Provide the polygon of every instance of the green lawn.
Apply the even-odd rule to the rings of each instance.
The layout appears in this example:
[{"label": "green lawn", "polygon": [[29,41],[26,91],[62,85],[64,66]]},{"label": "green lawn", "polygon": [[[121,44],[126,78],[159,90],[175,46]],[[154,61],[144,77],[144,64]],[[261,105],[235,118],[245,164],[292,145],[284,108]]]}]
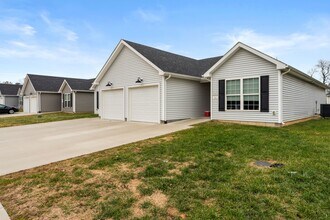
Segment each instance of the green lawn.
[{"label": "green lawn", "polygon": [[23,125],[33,124],[49,122],[59,121],[75,119],[84,118],[90,118],[97,117],[97,115],[90,113],[66,113],[61,112],[57,113],[47,113],[36,115],[20,116],[14,117],[16,116],[10,117],[0,118],[0,128],[3,127],[7,127]]},{"label": "green lawn", "polygon": [[[97,153],[5,176],[0,178],[0,200],[13,219],[131,219],[135,218],[152,219],[261,219],[330,219],[330,121],[320,119],[281,128],[269,128],[211,122],[199,125],[191,129]],[[286,164],[281,168],[261,168],[254,165],[255,160],[265,160]]]}]

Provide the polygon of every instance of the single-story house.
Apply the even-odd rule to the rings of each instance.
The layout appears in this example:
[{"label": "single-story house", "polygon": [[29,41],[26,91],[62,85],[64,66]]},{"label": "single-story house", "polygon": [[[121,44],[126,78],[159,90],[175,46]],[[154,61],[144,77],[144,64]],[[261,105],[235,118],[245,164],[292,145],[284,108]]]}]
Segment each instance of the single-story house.
[{"label": "single-story house", "polygon": [[76,113],[81,112],[94,112],[94,92],[90,90],[89,90],[92,84],[92,82],[96,79],[78,79],[68,78],[63,81],[63,82],[59,90],[59,93],[61,93],[62,101],[62,107],[61,107],[63,112],[72,112]]},{"label": "single-story house", "polygon": [[0,87],[0,104],[5,104],[3,105],[11,106],[19,108],[21,107],[21,101],[20,103],[21,98],[20,95],[20,91],[22,87],[22,85],[18,84],[2,84],[1,82]]},{"label": "single-story house", "polygon": [[121,40],[97,76],[91,88],[95,91],[95,113],[104,119],[164,123],[171,121],[182,119],[202,117],[205,111],[210,111],[210,84],[208,80],[202,78],[202,74],[214,65],[222,57],[217,57],[198,60],[160,50],[150,47],[125,40]]},{"label": "single-story house", "polygon": [[[64,77],[57,77],[53,76],[41,75],[27,74],[25,78],[21,93],[23,97],[23,111],[31,113],[48,112],[56,112],[64,110],[64,111],[67,109],[63,109],[62,100],[62,95],[60,91],[63,85],[67,85],[64,83],[65,79],[67,83],[69,80],[74,88],[79,88],[79,83],[73,81],[78,80],[82,80]],[[82,110],[87,107],[83,104],[81,108]],[[64,103],[70,103],[67,99]],[[83,99],[84,95],[78,97]],[[85,90],[86,85],[82,86]],[[89,101],[88,104],[92,103],[92,101]],[[79,98],[78,104],[78,106],[80,102]],[[81,84],[85,84],[85,80],[84,82]],[[72,91],[77,91],[76,89]]]},{"label": "single-story house", "polygon": [[211,81],[211,118],[224,121],[232,121],[261,123],[265,125],[281,125],[293,121],[308,118],[320,113],[320,104],[326,104],[326,90],[328,86],[291,66],[284,63],[253,48],[239,42],[232,48],[214,65],[202,76]]},{"label": "single-story house", "polygon": [[326,92],[327,86],[292,67],[242,43],[238,43],[223,56],[198,60],[164,51],[125,40],[121,40],[97,76],[91,88],[95,91],[95,111],[101,118],[108,119],[163,123],[175,120],[202,117],[205,111],[211,111],[211,119],[236,122],[259,123],[267,125],[280,125],[287,122],[310,117],[320,112],[320,104],[326,103]]}]

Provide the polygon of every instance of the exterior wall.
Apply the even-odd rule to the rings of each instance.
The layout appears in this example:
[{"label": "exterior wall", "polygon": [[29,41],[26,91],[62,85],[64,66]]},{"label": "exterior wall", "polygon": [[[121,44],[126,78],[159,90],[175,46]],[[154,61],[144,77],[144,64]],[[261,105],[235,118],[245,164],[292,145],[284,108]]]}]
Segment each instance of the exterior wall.
[{"label": "exterior wall", "polygon": [[283,76],[283,120],[284,122],[296,120],[313,116],[320,113],[320,104],[326,104],[326,96],[325,89],[320,88],[312,84],[308,83],[293,76],[288,74]]},{"label": "exterior wall", "polygon": [[75,103],[76,107],[75,112],[93,112],[94,108],[94,93],[92,92],[76,92],[75,95]]},{"label": "exterior wall", "polygon": [[29,79],[25,88],[25,91],[23,91],[24,96],[29,96],[31,93],[31,95],[35,95],[36,93],[36,92],[33,87],[30,81]]},{"label": "exterior wall", "polygon": [[5,105],[9,106],[13,106],[18,108],[19,106],[19,100],[18,98],[20,97],[16,96],[6,96],[5,99]]},{"label": "exterior wall", "polygon": [[61,94],[57,93],[41,93],[40,95],[39,104],[41,112],[52,112],[61,111]]},{"label": "exterior wall", "polygon": [[330,96],[328,97],[327,98],[327,104],[330,104]]},{"label": "exterior wall", "polygon": [[[135,80],[139,77],[143,78],[143,85],[157,83],[160,87],[160,91],[159,98],[161,103],[162,103],[162,97],[161,98],[162,90],[162,76],[159,75],[158,71],[151,66],[141,58],[129,49],[124,47],[120,53],[107,71],[107,72],[101,80],[99,84],[95,90],[95,112],[102,116],[102,90],[109,89],[106,85],[109,81],[113,83],[113,88],[124,88],[125,118],[128,118],[128,87],[132,86],[136,86]],[[99,110],[96,109],[96,91],[99,91]],[[162,104],[160,107],[160,117],[162,114]]]},{"label": "exterior wall", "polygon": [[201,83],[197,81],[188,80],[175,78],[171,78],[166,81],[166,120],[169,121],[173,120],[191,118],[195,118],[202,117],[205,111],[210,111],[210,83]]},{"label": "exterior wall", "polygon": [[[278,123],[279,106],[278,105],[278,72],[275,65],[243,49],[240,49],[226,62],[215,71],[212,76],[211,89],[212,87],[212,95],[211,99],[212,105],[211,118],[219,120],[228,120],[254,122],[261,122]],[[269,75],[269,112],[234,110],[219,111],[218,105],[219,101],[218,86],[218,81],[225,79],[235,79],[247,77],[258,77],[264,75]]]},{"label": "exterior wall", "polygon": [[[73,112],[73,107],[63,107],[63,102],[64,102],[63,98],[63,94],[68,93],[70,93],[71,95],[72,92],[68,85],[66,84],[62,91],[61,98],[61,108],[63,112]],[[73,100],[74,98],[73,94],[72,96],[71,96]],[[74,103],[73,101],[72,103]]]}]

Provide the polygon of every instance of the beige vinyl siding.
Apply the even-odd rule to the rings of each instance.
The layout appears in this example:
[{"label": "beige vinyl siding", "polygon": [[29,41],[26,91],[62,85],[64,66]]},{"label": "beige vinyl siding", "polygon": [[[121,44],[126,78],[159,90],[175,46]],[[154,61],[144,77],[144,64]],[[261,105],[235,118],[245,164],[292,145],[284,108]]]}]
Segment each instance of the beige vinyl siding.
[{"label": "beige vinyl siding", "polygon": [[326,104],[326,95],[325,90],[321,88],[309,83],[299,79],[291,75],[287,74],[283,76],[283,118],[284,122],[296,120],[313,116],[320,113],[320,104]]},{"label": "beige vinyl siding", "polygon": [[210,110],[210,83],[199,83],[201,82],[175,78],[171,78],[166,81],[166,120],[168,121],[181,119],[202,117],[204,112]]},{"label": "beige vinyl siding", "polygon": [[[211,115],[212,119],[225,120],[243,121],[252,122],[263,122],[278,123],[278,72],[275,65],[265,60],[260,57],[253,54],[243,49],[239,49],[232,57],[215,71],[212,76],[212,110]],[[237,79],[249,77],[258,77],[263,75],[269,75],[269,112],[234,110],[219,111],[218,105],[219,101],[218,86],[219,80]]]},{"label": "beige vinyl siding", "polygon": [[[63,94],[70,93],[68,94],[72,94],[72,91],[71,90],[69,86],[67,85],[69,84],[65,84],[65,85],[62,91],[61,98],[61,108],[63,112],[73,112],[73,107],[64,107],[63,106],[64,101],[63,98]],[[72,106],[73,106],[74,103],[73,100],[71,100],[72,104]],[[74,96],[72,95],[71,98],[74,99]]]},{"label": "beige vinyl siding", "polygon": [[[160,76],[158,71],[136,54],[126,47],[124,47],[120,53],[107,71],[107,72],[101,80],[95,91],[95,110],[100,116],[102,113],[102,90],[110,88],[105,86],[109,81],[113,83],[113,88],[124,88],[125,118],[128,118],[128,87],[132,86],[136,86],[135,80],[139,77],[143,78],[143,85],[152,84],[159,84],[160,88],[160,91],[162,91],[162,76]],[[99,111],[96,110],[96,91],[99,91]],[[160,92],[158,95],[161,103],[162,103]],[[160,106],[160,117],[162,113],[161,111],[162,106]]]},{"label": "beige vinyl siding", "polygon": [[93,112],[94,108],[94,93],[92,92],[76,92],[75,95],[75,102],[74,102],[76,107],[75,111],[78,112]]},{"label": "beige vinyl siding", "polygon": [[52,112],[61,111],[61,94],[57,93],[41,93],[39,97],[40,97],[41,112]]},{"label": "beige vinyl siding", "polygon": [[29,79],[25,88],[25,91],[23,92],[24,96],[35,95],[36,93],[36,92],[33,87],[30,80]]}]

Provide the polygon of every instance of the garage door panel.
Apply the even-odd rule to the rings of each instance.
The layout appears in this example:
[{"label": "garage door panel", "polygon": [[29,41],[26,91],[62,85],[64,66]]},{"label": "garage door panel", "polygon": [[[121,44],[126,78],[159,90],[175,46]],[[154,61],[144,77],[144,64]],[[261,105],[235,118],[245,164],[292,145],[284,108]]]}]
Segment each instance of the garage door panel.
[{"label": "garage door panel", "polygon": [[159,121],[159,97],[158,86],[146,86],[148,87],[130,88],[129,91],[129,108],[130,120],[132,121],[151,122],[158,123]]},{"label": "garage door panel", "polygon": [[114,90],[104,91],[102,92],[103,106],[102,118],[106,119],[119,120],[124,120],[124,94],[123,89],[116,89],[118,90]]},{"label": "garage door panel", "polygon": [[31,96],[30,99],[30,113],[37,113],[37,97],[35,96]]},{"label": "garage door panel", "polygon": [[24,96],[23,99],[23,112],[28,113],[30,112],[29,108],[30,100],[29,102],[29,97],[28,96]]}]

